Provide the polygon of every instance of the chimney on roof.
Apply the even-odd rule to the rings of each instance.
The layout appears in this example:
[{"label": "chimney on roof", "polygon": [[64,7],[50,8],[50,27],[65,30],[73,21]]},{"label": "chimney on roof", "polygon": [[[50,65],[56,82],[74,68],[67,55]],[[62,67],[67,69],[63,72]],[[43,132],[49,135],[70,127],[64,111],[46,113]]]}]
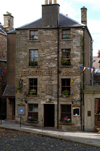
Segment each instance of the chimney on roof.
[{"label": "chimney on roof", "polygon": [[82,9],[81,7],[81,23],[87,25],[87,8],[85,8],[84,5]]},{"label": "chimney on roof", "polygon": [[13,30],[13,17],[11,13],[7,12],[6,13],[5,15],[4,13],[4,27],[3,25],[4,31],[6,31],[7,32]]},{"label": "chimney on roof", "polygon": [[54,0],[54,4],[52,4],[52,0],[49,0],[49,4],[48,5],[48,0],[45,0],[45,5],[42,5],[42,27],[57,27],[57,21],[59,25],[59,9],[60,5],[58,3],[57,5],[57,0]]}]

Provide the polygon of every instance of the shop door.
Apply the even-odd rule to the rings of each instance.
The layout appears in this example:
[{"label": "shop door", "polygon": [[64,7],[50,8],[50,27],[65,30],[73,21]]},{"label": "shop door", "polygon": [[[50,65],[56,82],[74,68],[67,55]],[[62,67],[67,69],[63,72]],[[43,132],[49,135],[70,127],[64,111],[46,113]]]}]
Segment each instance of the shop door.
[{"label": "shop door", "polygon": [[54,127],[54,104],[44,104],[44,127]]},{"label": "shop door", "polygon": [[95,126],[100,126],[100,99],[95,99]]}]

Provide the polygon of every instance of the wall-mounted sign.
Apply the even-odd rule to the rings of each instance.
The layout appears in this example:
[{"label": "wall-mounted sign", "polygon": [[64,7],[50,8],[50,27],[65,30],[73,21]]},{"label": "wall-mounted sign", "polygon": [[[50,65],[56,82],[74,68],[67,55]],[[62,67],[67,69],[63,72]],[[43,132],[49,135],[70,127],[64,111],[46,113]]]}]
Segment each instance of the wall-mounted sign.
[{"label": "wall-mounted sign", "polygon": [[23,104],[19,104],[18,107],[18,114],[20,115],[24,115],[25,113],[25,105]]},{"label": "wall-mounted sign", "polygon": [[73,107],[73,116],[80,116],[80,107]]}]

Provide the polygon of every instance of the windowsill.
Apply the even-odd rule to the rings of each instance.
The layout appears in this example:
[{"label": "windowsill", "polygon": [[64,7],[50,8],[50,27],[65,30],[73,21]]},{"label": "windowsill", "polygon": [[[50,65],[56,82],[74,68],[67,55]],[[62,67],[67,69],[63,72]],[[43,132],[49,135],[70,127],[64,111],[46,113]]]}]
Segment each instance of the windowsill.
[{"label": "windowsill", "polygon": [[28,97],[32,98],[37,97],[39,96],[37,95],[28,95]]},{"label": "windowsill", "polygon": [[70,65],[60,65],[60,68],[72,68],[74,66]]},{"label": "windowsill", "polygon": [[39,68],[41,66],[26,66],[29,68]]},{"label": "windowsill", "polygon": [[68,122],[64,123],[60,122],[60,125],[75,125],[71,122],[67,123]]},{"label": "windowsill", "polygon": [[59,96],[59,98],[69,98],[71,96],[69,95],[67,96]]},{"label": "windowsill", "polygon": [[29,40],[27,41],[34,42],[40,42],[40,40]]},{"label": "windowsill", "polygon": [[72,39],[62,39],[60,40],[66,40],[64,41],[68,40],[66,41],[72,41]]}]

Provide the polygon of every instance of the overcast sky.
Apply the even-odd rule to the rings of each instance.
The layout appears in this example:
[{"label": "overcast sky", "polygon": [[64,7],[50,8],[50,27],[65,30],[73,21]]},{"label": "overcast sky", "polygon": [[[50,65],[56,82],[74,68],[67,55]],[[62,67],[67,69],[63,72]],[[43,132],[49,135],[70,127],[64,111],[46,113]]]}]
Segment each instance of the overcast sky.
[{"label": "overcast sky", "polygon": [[[81,12],[80,8],[84,6],[87,8],[87,18],[88,20],[87,25],[92,36],[94,42],[93,43],[93,55],[96,56],[98,51],[100,48],[100,0],[57,0],[57,1],[60,5],[60,13],[65,14],[65,15],[68,14],[68,16],[75,20],[79,22],[81,22]],[[4,23],[3,14],[7,13],[5,12],[7,11],[11,13],[14,17],[14,28],[20,27],[21,26],[27,23],[29,23],[42,17],[41,15],[42,9],[41,5],[45,3],[45,0],[3,0],[0,3],[0,21],[3,25]]]}]

